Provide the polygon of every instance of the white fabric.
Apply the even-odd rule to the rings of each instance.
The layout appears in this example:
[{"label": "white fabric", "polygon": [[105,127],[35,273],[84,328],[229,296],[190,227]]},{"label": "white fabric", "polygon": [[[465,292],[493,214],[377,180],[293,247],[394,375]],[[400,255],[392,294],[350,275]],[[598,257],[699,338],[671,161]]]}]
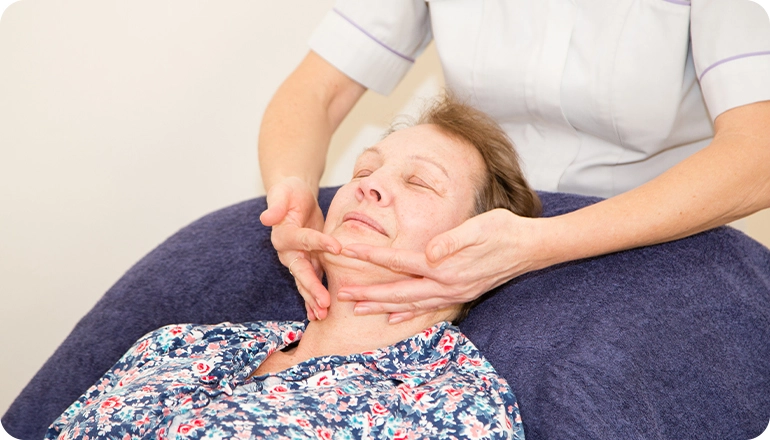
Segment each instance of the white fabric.
[{"label": "white fabric", "polygon": [[539,190],[570,192],[608,197],[643,184],[709,143],[713,133],[712,121],[725,110],[770,98],[770,21],[760,6],[748,0],[650,0],[432,0],[340,0],[311,38],[311,49],[363,85],[385,95],[393,89],[433,36],[449,88],[498,120],[516,144],[528,179]]},{"label": "white fabric", "polygon": [[[311,48],[329,62],[342,70],[352,79],[381,94],[389,94],[407,72],[414,62],[414,58],[422,52],[431,39],[428,11],[422,1],[403,3],[398,7],[387,8],[388,0],[364,1],[348,1],[343,8],[337,8],[326,15],[310,39]],[[360,55],[363,62],[358,61],[356,53]],[[373,11],[378,13],[369,15]]]}]

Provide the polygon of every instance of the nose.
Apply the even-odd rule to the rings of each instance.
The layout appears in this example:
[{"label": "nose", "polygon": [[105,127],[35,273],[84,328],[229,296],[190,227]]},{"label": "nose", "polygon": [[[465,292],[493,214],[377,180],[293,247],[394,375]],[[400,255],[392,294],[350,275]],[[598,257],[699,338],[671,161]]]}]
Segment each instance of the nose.
[{"label": "nose", "polygon": [[356,192],[357,197],[359,201],[363,201],[365,199],[378,205],[384,206],[390,203],[391,198],[389,192],[387,191],[382,183],[375,175],[370,175],[370,176],[363,178],[359,181],[359,185]]},{"label": "nose", "polygon": [[375,189],[370,189],[369,192],[370,195],[378,201],[381,201],[382,197],[380,192]]}]

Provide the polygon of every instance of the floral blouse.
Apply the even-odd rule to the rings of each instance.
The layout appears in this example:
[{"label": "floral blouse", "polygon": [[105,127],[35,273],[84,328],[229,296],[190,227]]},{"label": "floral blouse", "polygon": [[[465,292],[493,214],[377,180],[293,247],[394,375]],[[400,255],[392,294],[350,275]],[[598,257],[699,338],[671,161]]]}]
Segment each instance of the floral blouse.
[{"label": "floral blouse", "polygon": [[240,324],[196,325],[189,324],[165,326],[144,336],[96,383],[64,412],[49,428],[46,439],[95,438],[126,439],[243,439],[252,438],[275,439],[343,439],[366,438],[419,439],[427,438],[524,439],[523,429],[516,400],[505,380],[500,377],[472,343],[451,324],[443,322],[398,343],[381,349],[347,356],[329,356],[310,359],[281,372],[248,377],[270,354],[300,340],[305,323],[266,321]]}]

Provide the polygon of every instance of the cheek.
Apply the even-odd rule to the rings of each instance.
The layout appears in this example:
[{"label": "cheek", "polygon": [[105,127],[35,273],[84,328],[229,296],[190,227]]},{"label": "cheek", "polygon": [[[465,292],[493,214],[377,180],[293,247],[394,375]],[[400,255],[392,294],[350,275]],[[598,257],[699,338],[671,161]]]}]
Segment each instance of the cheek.
[{"label": "cheek", "polygon": [[329,234],[338,226],[341,221],[345,211],[345,207],[354,195],[354,194],[350,187],[352,185],[345,185],[338,190],[330,205],[324,224],[323,233]]},{"label": "cheek", "polygon": [[336,223],[336,219],[338,218],[337,211],[335,208],[334,201],[331,204],[327,214],[322,232],[325,234],[328,234],[332,232]]},{"label": "cheek", "polygon": [[398,242],[394,243],[394,247],[404,248],[419,251],[424,251],[429,241],[436,236],[453,228],[459,224],[454,213],[444,211],[426,206],[416,211],[409,216],[405,216],[400,223],[402,232],[399,236]]}]

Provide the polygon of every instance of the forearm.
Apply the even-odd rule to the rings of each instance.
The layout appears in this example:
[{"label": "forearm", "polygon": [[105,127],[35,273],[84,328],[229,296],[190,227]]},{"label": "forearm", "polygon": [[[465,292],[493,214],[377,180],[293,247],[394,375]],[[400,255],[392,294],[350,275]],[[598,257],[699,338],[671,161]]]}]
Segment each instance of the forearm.
[{"label": "forearm", "polygon": [[309,86],[301,83],[293,73],[276,93],[266,109],[260,129],[259,140],[259,160],[262,179],[266,190],[282,179],[291,176],[297,176],[305,181],[316,191],[324,169],[329,142],[335,128],[327,122],[325,103],[316,91],[308,90]]},{"label": "forearm", "polygon": [[[710,145],[643,186],[577,211],[550,219],[549,237],[544,238],[548,244],[548,265],[682,238],[738,219],[770,206],[770,134],[766,127],[770,127],[770,102],[753,105],[753,113],[740,108],[724,114],[727,118],[717,120],[717,134]],[[733,125],[733,120],[741,121]]]},{"label": "forearm", "polygon": [[344,118],[366,89],[351,80],[315,54],[311,52],[281,86],[266,109],[260,129],[259,142],[259,160],[262,179],[266,190],[282,179],[291,176],[299,177],[305,181],[316,191],[325,166],[325,161],[331,136]]}]

